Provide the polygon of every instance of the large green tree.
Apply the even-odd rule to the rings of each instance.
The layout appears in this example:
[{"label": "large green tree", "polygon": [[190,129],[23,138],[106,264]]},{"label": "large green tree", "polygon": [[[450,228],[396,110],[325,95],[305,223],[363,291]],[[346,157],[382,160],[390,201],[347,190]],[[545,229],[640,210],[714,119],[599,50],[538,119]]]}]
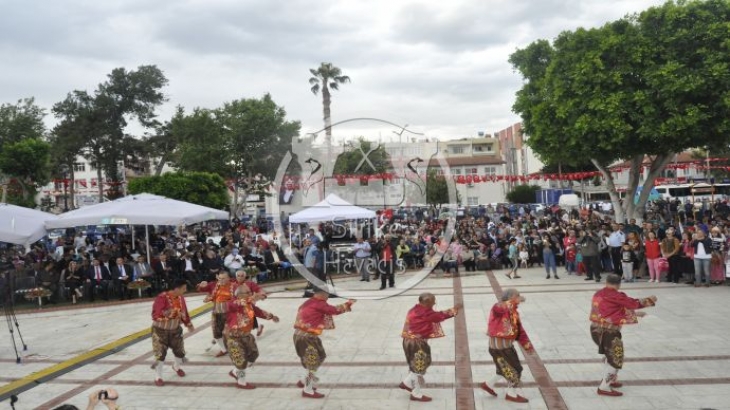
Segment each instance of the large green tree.
[{"label": "large green tree", "polygon": [[[449,182],[444,175],[439,175],[435,168],[429,168],[427,171],[426,199],[428,204],[439,207],[444,204],[449,204],[453,205],[449,193]],[[457,204],[461,204],[461,197],[455,186],[453,187],[456,197]]]},{"label": "large green tree", "polygon": [[[636,218],[646,202],[653,182],[676,153],[690,148],[726,144],[730,127],[730,75],[730,2],[722,0],[671,2],[596,28],[564,32],[551,44],[545,40],[539,40],[512,54],[510,61],[526,80],[518,94],[513,109],[522,116],[525,133],[529,135],[528,143],[545,162],[559,162],[574,165],[583,158],[588,158],[604,176],[618,219]],[[630,165],[626,197],[633,198],[639,185],[646,155],[651,163],[638,202],[626,201],[621,205],[609,166],[620,160],[629,161]]]},{"label": "large green tree", "polygon": [[0,105],[0,146],[6,142],[16,142],[24,138],[43,138],[45,133],[45,126],[43,120],[45,116],[45,110],[36,104],[33,97],[19,100],[16,104],[4,104]]},{"label": "large green tree", "polygon": [[198,171],[215,173],[234,182],[234,202],[231,210],[234,215],[239,214],[239,191],[243,191],[244,204],[248,194],[266,195],[268,187],[291,143],[292,137],[299,135],[300,125],[299,121],[288,121],[284,108],[277,105],[268,93],[260,98],[250,98],[231,101],[216,109],[207,109],[197,108],[187,116],[183,110],[179,110],[169,123],[167,131],[173,136],[177,151],[169,156],[172,166],[184,171]]},{"label": "large green tree", "polygon": [[131,119],[137,120],[142,126],[147,128],[159,126],[156,117],[156,108],[166,100],[161,90],[168,82],[162,71],[154,65],[146,65],[128,71],[124,68],[116,68],[107,76],[107,80],[100,84],[93,93],[77,90],[68,94],[65,100],[54,105],[53,112],[59,118],[73,123],[78,132],[74,138],[81,137],[84,142],[83,153],[98,171],[99,185],[99,200],[103,201],[104,194],[101,174],[103,170],[112,187],[107,194],[112,197],[118,195],[118,187],[123,175],[118,164],[126,160],[127,156],[136,152],[136,146],[128,146],[132,141],[125,137],[124,130]]},{"label": "large green tree", "polygon": [[339,90],[340,84],[350,83],[350,77],[342,74],[342,70],[331,63],[322,62],[318,68],[309,70],[312,76],[309,80],[311,87],[311,91],[316,95],[321,91],[322,96],[323,114],[327,144],[331,144],[332,133],[331,132],[331,94],[330,90]]},{"label": "large green tree", "polygon": [[3,203],[6,199],[5,194],[10,194],[11,202],[23,206],[35,208],[35,197],[38,188],[48,183],[50,176],[49,168],[50,154],[50,144],[38,138],[25,138],[14,142],[10,142],[3,144],[0,154],[0,170],[10,178],[3,193]]},{"label": "large green tree", "polygon": [[158,176],[141,177],[130,180],[128,188],[130,194],[150,193],[217,209],[225,209],[229,203],[229,198],[225,181],[220,175],[201,172],[177,172],[175,173],[168,173]]},{"label": "large green tree", "polygon": [[511,191],[507,193],[506,198],[509,202],[513,203],[522,204],[534,203],[536,200],[536,192],[540,190],[540,186],[536,185],[528,185],[524,184],[515,186]]},{"label": "large green tree", "polygon": [[35,207],[34,198],[37,188],[48,182],[49,178],[49,170],[48,163],[50,156],[48,145],[45,141],[45,127],[43,121],[46,112],[34,102],[33,97],[20,100],[15,104],[0,104],[0,189],[2,189],[2,202],[7,202],[22,206]]},{"label": "large green tree", "polygon": [[373,148],[373,143],[367,140],[363,137],[359,137],[354,141],[350,141],[346,146],[344,152],[339,155],[335,163],[333,170],[333,175],[373,175],[380,174],[392,171],[392,167],[390,158],[383,145]]}]

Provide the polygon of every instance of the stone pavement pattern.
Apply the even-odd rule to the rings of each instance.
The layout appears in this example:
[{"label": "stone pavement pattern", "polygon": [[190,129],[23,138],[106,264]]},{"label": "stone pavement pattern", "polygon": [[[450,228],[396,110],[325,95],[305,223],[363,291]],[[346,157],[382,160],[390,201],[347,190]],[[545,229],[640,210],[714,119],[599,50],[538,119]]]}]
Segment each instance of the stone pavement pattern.
[{"label": "stone pavement pattern", "polygon": [[[684,285],[641,283],[625,284],[622,289],[635,298],[656,294],[660,301],[637,326],[626,326],[623,333],[627,360],[619,375],[624,384],[624,398],[596,396],[596,388],[601,376],[601,359],[589,335],[587,319],[592,293],[603,286],[571,275],[548,281],[540,269],[521,270],[522,279],[506,279],[503,271],[463,273],[458,279],[430,277],[414,289],[386,300],[360,300],[349,313],[334,318],[337,328],[322,336],[328,358],[318,373],[324,400],[303,399],[294,384],[303,372],[292,344],[292,326],[298,305],[303,302],[300,291],[277,291],[259,306],[281,317],[279,324],[261,320],[266,329],[258,344],[261,356],[246,378],[258,386],[257,390],[237,390],[227,373],[232,367],[228,358],[213,358],[216,348],[206,351],[211,345],[210,315],[206,313],[193,320],[197,330],[186,337],[187,376],[179,379],[170,369],[172,354],[168,353],[164,387],[154,387],[150,338],[143,339],[120,351],[83,366],[20,394],[16,409],[47,408],[66,402],[85,409],[88,392],[111,385],[119,390],[122,409],[455,409],[463,410],[482,409],[730,409],[730,353],[727,349],[730,287],[694,288]],[[16,365],[8,337],[0,339],[0,383],[8,383],[150,326],[151,299],[143,302],[93,308],[18,314],[21,329],[30,349],[21,365]],[[504,386],[499,386],[497,399],[480,390],[478,385],[495,372],[487,350],[486,317],[501,290],[516,286],[527,299],[520,309],[524,324],[537,353],[524,361],[523,383],[529,404],[517,404],[504,401]],[[435,399],[430,403],[410,402],[408,393],[396,387],[407,373],[400,336],[405,314],[423,290],[437,294],[437,308],[445,309],[462,299],[465,306],[464,317],[443,323],[447,337],[430,341],[434,363],[426,376],[425,393]],[[377,282],[363,283],[351,278],[338,280],[350,289],[377,287]],[[187,297],[190,310],[203,305],[200,294]]]}]

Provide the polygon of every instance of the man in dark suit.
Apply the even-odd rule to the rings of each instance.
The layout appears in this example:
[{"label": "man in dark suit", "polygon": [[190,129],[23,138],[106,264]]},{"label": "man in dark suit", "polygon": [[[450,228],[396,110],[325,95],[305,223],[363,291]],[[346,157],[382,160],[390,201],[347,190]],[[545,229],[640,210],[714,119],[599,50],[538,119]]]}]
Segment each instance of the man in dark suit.
[{"label": "man in dark suit", "polygon": [[115,264],[111,267],[111,274],[114,286],[120,294],[120,300],[124,300],[132,297],[127,285],[132,281],[133,271],[131,267],[125,263],[124,258],[118,257]]},{"label": "man in dark suit", "polygon": [[199,282],[199,275],[200,263],[198,259],[193,256],[192,252],[185,252],[182,257],[179,261],[178,266],[178,276],[185,279],[193,289]]},{"label": "man in dark suit", "polygon": [[281,249],[279,249],[277,244],[272,242],[269,246],[268,250],[264,251],[264,262],[269,271],[274,275],[278,275],[280,269],[284,270],[292,267],[291,263],[288,260]]},{"label": "man in dark suit", "polygon": [[85,286],[84,284],[85,291],[88,295],[91,302],[94,302],[94,289],[99,288],[101,296],[104,300],[108,300],[108,289],[112,278],[108,269],[102,265],[99,259],[95,258],[92,262],[92,264],[87,272]]},{"label": "man in dark suit", "polygon": [[159,283],[170,283],[174,277],[174,268],[173,264],[169,261],[166,254],[162,253],[159,257],[158,261],[153,262],[152,268]]}]

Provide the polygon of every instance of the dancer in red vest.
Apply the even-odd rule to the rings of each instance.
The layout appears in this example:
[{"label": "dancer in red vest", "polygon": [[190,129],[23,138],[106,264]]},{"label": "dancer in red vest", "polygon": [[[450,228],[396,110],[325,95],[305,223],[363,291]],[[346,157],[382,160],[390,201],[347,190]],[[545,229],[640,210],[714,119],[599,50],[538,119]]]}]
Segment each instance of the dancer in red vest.
[{"label": "dancer in red vest", "polygon": [[410,372],[403,382],[398,386],[402,389],[411,392],[410,401],[429,402],[432,398],[423,394],[421,390],[424,383],[423,377],[431,363],[431,353],[428,340],[445,336],[440,322],[453,317],[457,315],[462,306],[457,305],[450,309],[443,311],[434,311],[433,308],[436,303],[436,297],[430,293],[422,293],[419,297],[419,303],[409,310],[405,322],[402,333],[404,351]]},{"label": "dancer in red vest", "polygon": [[638,323],[638,318],[644,316],[646,312],[635,312],[635,310],[656,305],[657,296],[652,296],[642,299],[629,298],[625,293],[619,291],[621,284],[621,276],[614,274],[609,274],[606,280],[606,286],[594,294],[592,301],[592,307],[589,319],[591,323],[590,329],[592,338],[599,349],[599,353],[604,355],[604,374],[600,385],[597,391],[598,395],[613,396],[623,396],[621,392],[613,389],[622,387],[622,383],[617,380],[617,373],[622,367],[624,359],[624,351],[621,332],[622,325]]}]

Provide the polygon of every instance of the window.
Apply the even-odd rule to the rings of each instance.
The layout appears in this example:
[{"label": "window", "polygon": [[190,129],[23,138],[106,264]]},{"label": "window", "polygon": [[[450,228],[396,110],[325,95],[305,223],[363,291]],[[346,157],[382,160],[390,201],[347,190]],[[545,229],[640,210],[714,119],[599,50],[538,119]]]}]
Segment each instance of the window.
[{"label": "window", "polygon": [[496,175],[497,173],[497,167],[493,166],[489,166],[484,168],[484,174],[490,176]]},{"label": "window", "polygon": [[473,146],[473,151],[477,153],[484,153],[491,152],[492,150],[492,144],[479,144]]},{"label": "window", "polygon": [[461,168],[452,168],[452,174],[457,175],[462,175],[462,171]]},{"label": "window", "polygon": [[475,206],[479,205],[479,197],[467,197],[467,205],[470,206]]},{"label": "window", "polygon": [[468,175],[476,175],[478,172],[477,168],[465,168],[465,174]]},{"label": "window", "polygon": [[460,145],[457,145],[453,146],[449,146],[449,151],[454,154],[463,154],[464,152],[464,146]]},{"label": "window", "polygon": [[75,173],[76,172],[85,172],[85,164],[83,163],[74,163],[73,168]]}]

